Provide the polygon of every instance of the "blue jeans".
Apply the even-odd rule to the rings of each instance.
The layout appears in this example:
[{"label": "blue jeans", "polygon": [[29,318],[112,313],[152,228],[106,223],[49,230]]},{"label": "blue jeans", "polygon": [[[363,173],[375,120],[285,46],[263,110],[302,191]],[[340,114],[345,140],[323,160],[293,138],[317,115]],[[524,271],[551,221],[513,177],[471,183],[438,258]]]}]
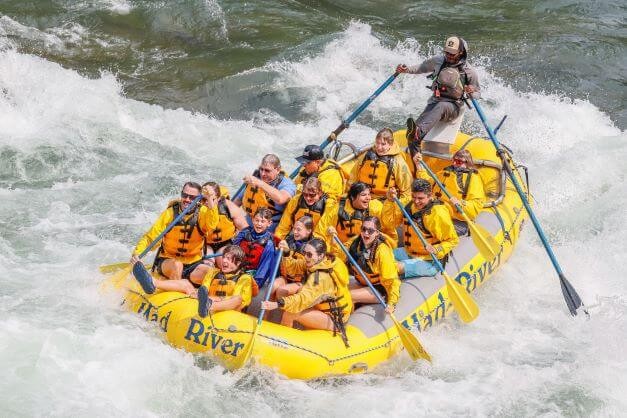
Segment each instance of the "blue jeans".
[{"label": "blue jeans", "polygon": [[393,249],[394,255],[396,260],[401,262],[403,265],[405,273],[401,277],[401,279],[405,279],[415,277],[430,276],[434,276],[438,271],[433,263],[417,258],[411,258],[403,247]]}]

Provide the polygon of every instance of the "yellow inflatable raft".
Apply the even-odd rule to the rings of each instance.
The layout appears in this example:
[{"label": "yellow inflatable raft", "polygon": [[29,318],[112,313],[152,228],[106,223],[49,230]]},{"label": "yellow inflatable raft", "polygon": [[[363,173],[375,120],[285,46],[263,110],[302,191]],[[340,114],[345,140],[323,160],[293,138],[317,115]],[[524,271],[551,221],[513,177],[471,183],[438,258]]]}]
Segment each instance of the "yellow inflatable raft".
[{"label": "yellow inflatable raft", "polygon": [[[403,348],[395,327],[380,305],[367,305],[359,308],[352,315],[346,327],[349,347],[345,346],[340,336],[327,331],[303,330],[289,328],[265,320],[252,347],[252,357],[256,363],[273,369],[290,378],[310,379],[333,375],[344,375],[368,371],[399,353]],[[124,299],[123,306],[159,326],[170,344],[193,353],[205,353],[211,355],[228,368],[240,367],[242,356],[251,343],[261,296],[265,294],[264,288],[249,309],[251,315],[233,311],[221,312],[205,318],[197,317],[197,300],[176,292],[163,292],[146,296],[130,275],[123,284],[106,282],[108,288],[121,287]],[[453,250],[445,267],[449,275],[471,292],[482,284],[509,258],[518,239],[526,214],[519,197],[502,169],[502,163],[490,141],[460,133],[450,150],[451,154],[442,155],[425,152],[425,156],[450,160],[450,155],[462,147],[471,151],[485,185],[490,201],[475,220],[491,233],[500,245],[500,251],[494,259],[484,259],[469,237],[461,237],[459,246]],[[425,331],[438,321],[452,315],[453,310],[443,278],[439,274],[434,277],[422,277],[403,281],[396,316],[405,327],[416,333]],[[394,137],[400,145],[405,145],[405,131],[397,131]],[[343,164],[350,171],[351,158],[346,158]],[[521,184],[527,184],[519,174]]]}]

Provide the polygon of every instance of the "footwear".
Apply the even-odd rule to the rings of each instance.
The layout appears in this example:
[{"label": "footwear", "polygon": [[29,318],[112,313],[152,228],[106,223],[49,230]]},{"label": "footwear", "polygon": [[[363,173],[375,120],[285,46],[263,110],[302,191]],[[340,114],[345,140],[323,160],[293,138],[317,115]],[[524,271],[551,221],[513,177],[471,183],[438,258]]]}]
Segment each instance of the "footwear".
[{"label": "footwear", "polygon": [[200,286],[198,289],[198,315],[203,318],[207,316],[213,301],[209,298],[207,286]]},{"label": "footwear", "polygon": [[408,118],[406,122],[407,129],[406,132],[406,138],[408,142],[408,143],[415,140],[416,138],[416,133],[417,127],[415,122],[413,118]]},{"label": "footwear", "polygon": [[136,262],[133,267],[133,274],[135,278],[139,283],[146,294],[153,294],[156,290],[152,277],[141,262]]}]

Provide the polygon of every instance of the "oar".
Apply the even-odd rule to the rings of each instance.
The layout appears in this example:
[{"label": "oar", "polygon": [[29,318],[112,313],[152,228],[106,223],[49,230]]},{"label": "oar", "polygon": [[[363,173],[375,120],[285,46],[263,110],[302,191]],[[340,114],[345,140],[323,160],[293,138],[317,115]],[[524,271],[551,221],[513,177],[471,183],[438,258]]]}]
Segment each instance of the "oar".
[{"label": "oar", "polygon": [[[254,331],[247,349],[243,354],[241,362],[239,367],[243,367],[249,359],[252,353],[252,349],[258,332],[262,325],[263,317],[265,313],[265,309],[261,308],[260,312],[258,316]],[[274,284],[283,255],[283,251],[280,249],[278,249],[275,254],[276,260],[275,264],[273,268],[264,302],[267,302],[271,296],[273,284]]]},{"label": "oar", "polygon": [[[489,232],[483,227],[477,224],[468,217],[460,204],[454,204],[455,208],[462,217],[469,227],[471,237],[475,245],[486,260],[492,260],[497,256],[500,250],[500,246]],[[450,200],[452,196],[433,172],[424,161],[420,160],[420,163],[427,172]]]},{"label": "oar", "polygon": [[[380,94],[382,92],[395,80],[399,73],[396,72],[388,78],[382,85],[378,87],[376,91],[363,102],[348,118],[344,119],[341,123],[320,145],[321,150],[325,148],[336,139],[339,134],[349,127],[350,123],[362,113]],[[242,184],[235,194],[233,200],[241,198],[247,184]],[[300,170],[301,166],[300,163],[297,168],[290,174],[290,178],[294,179]]]},{"label": "oar", "polygon": [[[432,260],[444,278],[446,283],[448,294],[455,308],[463,322],[470,323],[479,315],[479,308],[468,292],[457,282],[450,277],[445,271],[442,265],[435,254],[430,253]],[[428,243],[398,198],[393,198],[398,206],[425,248],[427,247]]]},{"label": "oar", "polygon": [[[112,273],[129,266],[130,262],[121,262],[105,265],[100,266],[99,269],[101,273],[106,274]],[[222,253],[204,255],[203,260],[213,259],[211,258],[219,257],[223,255]],[[148,265],[147,268],[151,268]]]},{"label": "oar", "polygon": [[502,158],[503,165],[519,196],[527,212],[556,271],[558,275],[564,299],[572,316],[576,316],[578,308],[582,307],[585,314],[589,315],[578,294],[566,278],[556,258],[540,224],[533,211],[523,190],[507,160],[507,158],[494,132],[489,125],[481,107],[475,99],[471,96],[470,98],[498,154]]},{"label": "oar", "polygon": [[[421,344],[415,335],[406,328],[398,321],[393,313],[388,313],[394,323],[402,343],[412,359],[413,360],[424,359],[431,362],[431,357]],[[375,296],[383,307],[387,309],[387,305],[377,290],[372,284],[361,268],[343,244],[337,235],[332,236],[339,247],[344,253],[350,262],[366,282]]]},{"label": "oar", "polygon": [[[203,196],[201,193],[163,230],[148,246],[138,257],[140,259],[144,257],[162,238],[166,234],[192,209],[196,206]],[[129,272],[132,269],[133,274],[140,284],[151,284],[152,288],[148,287],[153,291],[145,293],[154,293],[154,285],[152,282],[152,278],[141,261],[137,261],[133,266],[128,268]],[[126,268],[123,272],[127,270]],[[127,271],[126,275],[128,275]]]}]

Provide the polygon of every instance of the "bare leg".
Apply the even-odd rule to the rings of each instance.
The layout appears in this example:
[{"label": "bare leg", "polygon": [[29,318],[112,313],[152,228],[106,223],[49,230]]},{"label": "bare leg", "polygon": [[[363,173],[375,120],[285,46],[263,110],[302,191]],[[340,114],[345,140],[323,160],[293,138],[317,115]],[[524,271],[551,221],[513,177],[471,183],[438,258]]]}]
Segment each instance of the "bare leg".
[{"label": "bare leg", "polygon": [[161,270],[166,278],[173,280],[178,280],[182,279],[183,265],[180,261],[168,258],[163,261],[161,265]]},{"label": "bare leg", "polygon": [[274,281],[269,300],[274,301],[276,300],[275,295],[275,291],[276,293],[277,289],[282,287],[286,285],[286,280],[282,277],[277,277]]},{"label": "bare leg", "polygon": [[203,281],[206,274],[209,270],[211,268],[209,265],[203,264],[199,264],[192,272],[190,275],[190,281],[196,284],[200,285]]},{"label": "bare leg", "polygon": [[[358,303],[369,304],[378,303],[378,300],[372,291],[369,287],[365,287],[361,286],[363,287],[352,289],[350,291],[353,303]],[[385,295],[380,295],[383,296]]]},{"label": "bare leg", "polygon": [[298,283],[290,283],[284,285],[276,290],[276,298],[286,297],[290,295],[292,295],[298,292],[302,287],[303,286]]},{"label": "bare leg", "polygon": [[153,279],[155,287],[161,290],[168,291],[172,291],[184,293],[190,295],[196,292],[196,290],[192,284],[188,280],[184,279],[174,280],[169,280]]},{"label": "bare leg", "polygon": [[310,329],[316,329],[327,330],[331,331],[335,328],[330,316],[316,309],[311,308],[297,314],[293,320],[297,321],[302,324],[305,328]]}]

